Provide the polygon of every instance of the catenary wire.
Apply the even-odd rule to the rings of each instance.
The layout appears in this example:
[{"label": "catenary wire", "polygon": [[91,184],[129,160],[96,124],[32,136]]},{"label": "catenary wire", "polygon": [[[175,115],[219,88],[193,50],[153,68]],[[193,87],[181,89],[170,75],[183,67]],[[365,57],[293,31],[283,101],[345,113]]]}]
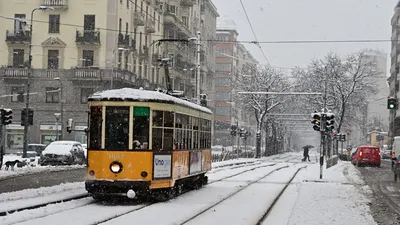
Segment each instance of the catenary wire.
[{"label": "catenary wire", "polygon": [[240,0],[240,1],[242,8],[243,9],[248,22],[253,34],[256,41],[256,42],[253,43],[258,46],[263,56],[267,63],[268,64],[270,64],[268,59],[261,46],[259,45],[257,37],[253,27],[246,10],[244,5],[242,1],[243,0]]},{"label": "catenary wire", "polygon": [[[384,39],[352,39],[320,40],[316,39],[314,40],[282,40],[258,41],[259,44],[316,44],[347,43],[372,43],[393,42],[398,42],[398,40]],[[254,44],[254,41],[240,40],[232,41],[228,41],[213,39],[202,39],[201,42],[205,42],[226,43],[235,43],[250,44]],[[72,24],[60,23],[60,26],[68,26],[72,27],[83,28],[83,26],[81,25]],[[96,28],[100,30],[115,32],[119,32],[119,30],[106,28]],[[34,22],[45,23],[49,24],[49,21],[33,20]],[[149,36],[164,37],[164,35],[148,34]],[[8,17],[0,15],[0,19],[13,19]],[[136,32],[136,33],[132,31],[127,33],[136,34],[140,34],[140,32]]]}]

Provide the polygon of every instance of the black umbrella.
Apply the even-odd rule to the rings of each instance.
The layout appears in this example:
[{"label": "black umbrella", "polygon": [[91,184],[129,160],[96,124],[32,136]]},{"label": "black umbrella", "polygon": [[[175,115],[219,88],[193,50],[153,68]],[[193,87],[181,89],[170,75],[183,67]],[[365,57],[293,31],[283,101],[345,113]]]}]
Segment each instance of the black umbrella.
[{"label": "black umbrella", "polygon": [[301,148],[314,148],[314,146],[310,145],[306,145]]}]

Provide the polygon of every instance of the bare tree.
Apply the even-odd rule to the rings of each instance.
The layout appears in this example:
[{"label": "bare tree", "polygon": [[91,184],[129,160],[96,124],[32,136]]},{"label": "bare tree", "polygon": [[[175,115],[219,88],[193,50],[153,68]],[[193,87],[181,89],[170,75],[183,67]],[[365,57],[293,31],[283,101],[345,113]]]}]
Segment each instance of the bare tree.
[{"label": "bare tree", "polygon": [[[327,94],[326,98],[327,108],[332,110],[336,115],[337,127],[337,131],[340,132],[346,115],[347,116],[352,114],[345,114],[350,110],[359,108],[365,100],[365,96],[376,92],[374,84],[375,80],[380,74],[377,69],[377,63],[375,58],[368,55],[363,51],[342,58],[335,54],[331,53],[327,55],[324,59],[312,61],[308,68],[308,70],[294,73],[296,80],[301,83],[303,91],[324,92],[324,85],[327,81]],[[316,110],[323,109],[324,96],[308,96],[307,99],[309,105]]]},{"label": "bare tree", "polygon": [[[270,68],[259,68],[257,71],[250,75],[248,75],[237,78],[235,88],[236,92],[278,92],[289,91],[291,87],[286,75],[280,71]],[[287,96],[258,94],[236,94],[235,97],[236,103],[242,108],[250,108],[254,110],[254,115],[257,121],[256,140],[256,156],[258,159],[261,155],[261,132],[264,121],[265,122],[267,114],[271,112],[275,108],[289,99]]]}]

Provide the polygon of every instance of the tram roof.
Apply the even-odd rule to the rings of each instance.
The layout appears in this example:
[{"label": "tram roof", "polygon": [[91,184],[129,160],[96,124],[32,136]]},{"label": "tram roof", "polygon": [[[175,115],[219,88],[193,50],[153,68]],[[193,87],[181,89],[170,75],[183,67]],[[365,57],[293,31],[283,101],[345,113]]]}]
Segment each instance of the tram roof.
[{"label": "tram roof", "polygon": [[182,105],[191,108],[210,114],[212,114],[211,110],[207,108],[191,102],[178,98],[171,96],[161,92],[129,88],[121,88],[123,89],[104,90],[106,91],[97,92],[90,96],[89,95],[88,101],[126,101],[153,102]]}]

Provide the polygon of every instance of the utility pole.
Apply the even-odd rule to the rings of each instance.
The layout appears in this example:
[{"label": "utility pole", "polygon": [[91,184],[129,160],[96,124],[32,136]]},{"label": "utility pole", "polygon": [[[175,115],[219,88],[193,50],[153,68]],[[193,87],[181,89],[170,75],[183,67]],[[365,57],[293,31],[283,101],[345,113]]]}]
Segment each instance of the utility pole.
[{"label": "utility pole", "polygon": [[[34,12],[38,10],[43,10],[41,11],[48,10],[54,10],[54,8],[53,7],[43,6],[39,6],[39,7],[34,9],[31,11],[30,26],[30,32],[29,51],[28,56],[29,54],[28,63],[28,71],[26,87],[26,104],[25,109],[27,113],[29,111],[30,93],[30,84],[32,76],[32,53],[33,25],[33,20]],[[29,122],[28,117],[24,117],[24,132],[23,149],[23,153],[22,157],[25,158],[27,157],[28,138]]]},{"label": "utility pole", "polygon": [[323,177],[323,171],[324,157],[326,153],[326,134],[327,136],[326,128],[326,124],[327,102],[327,75],[325,75],[324,86],[324,97],[323,95],[324,100],[322,113],[321,118],[321,137],[320,156],[320,179],[324,178]]},{"label": "utility pole", "polygon": [[201,72],[201,54],[200,56],[201,50],[201,33],[199,30],[197,33],[197,67],[197,79],[196,83],[197,89],[197,104],[201,105],[200,104],[200,84],[201,78],[200,80]]}]

